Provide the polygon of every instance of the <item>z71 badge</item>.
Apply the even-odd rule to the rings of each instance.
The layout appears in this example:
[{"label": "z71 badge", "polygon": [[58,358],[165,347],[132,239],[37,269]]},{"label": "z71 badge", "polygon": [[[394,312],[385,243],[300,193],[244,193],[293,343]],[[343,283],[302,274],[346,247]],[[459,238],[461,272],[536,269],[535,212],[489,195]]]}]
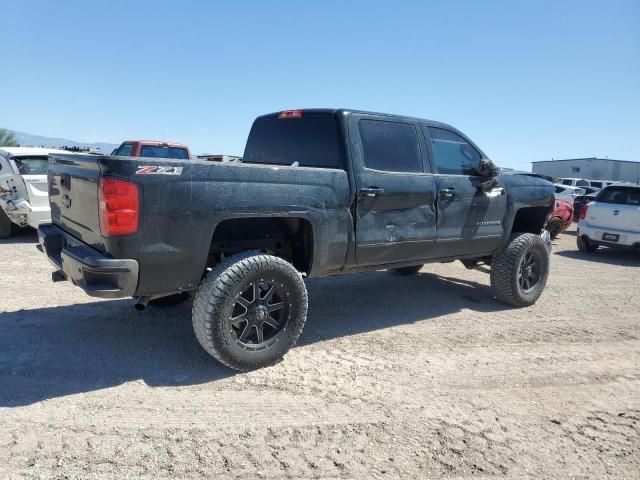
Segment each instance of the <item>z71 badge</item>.
[{"label": "z71 badge", "polygon": [[139,166],[136,172],[137,175],[181,175],[183,167],[164,166]]}]

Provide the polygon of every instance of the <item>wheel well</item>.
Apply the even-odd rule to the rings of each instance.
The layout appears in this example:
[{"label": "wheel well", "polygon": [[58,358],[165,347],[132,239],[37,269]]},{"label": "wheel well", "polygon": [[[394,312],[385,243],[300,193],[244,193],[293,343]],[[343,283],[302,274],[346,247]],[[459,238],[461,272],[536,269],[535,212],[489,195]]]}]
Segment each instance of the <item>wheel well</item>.
[{"label": "wheel well", "polygon": [[547,219],[548,214],[551,212],[549,207],[540,206],[538,207],[525,207],[518,210],[515,216],[512,228],[512,232],[524,232],[536,234],[540,234],[541,231]]},{"label": "wheel well", "polygon": [[246,218],[226,220],[217,225],[212,238],[206,267],[211,267],[217,263],[224,257],[248,250],[258,250],[281,257],[293,264],[298,271],[309,273],[311,269],[313,246],[313,240],[312,227],[309,221],[299,218],[277,217],[267,217],[263,218]]}]

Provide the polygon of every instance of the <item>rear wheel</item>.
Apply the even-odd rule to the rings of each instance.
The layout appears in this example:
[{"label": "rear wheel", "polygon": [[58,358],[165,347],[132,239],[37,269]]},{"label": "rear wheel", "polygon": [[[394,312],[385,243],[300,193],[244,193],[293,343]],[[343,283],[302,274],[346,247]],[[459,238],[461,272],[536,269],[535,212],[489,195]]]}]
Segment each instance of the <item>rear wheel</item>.
[{"label": "rear wheel", "polygon": [[294,346],[304,327],[307,311],[307,292],[301,276],[291,264],[281,258],[256,252],[248,252],[230,257],[206,275],[196,292],[193,307],[192,322],[197,339],[205,350],[224,365],[237,370],[246,371],[270,365],[279,361],[290,348]]},{"label": "rear wheel", "polygon": [[577,239],[577,246],[580,252],[591,253],[595,252],[598,248],[599,246],[588,239],[589,238],[578,236]]},{"label": "rear wheel", "polygon": [[5,239],[11,237],[13,225],[12,223],[2,208],[0,208],[0,239]]},{"label": "rear wheel", "polygon": [[401,267],[393,269],[392,271],[400,275],[407,276],[414,275],[418,273],[424,265],[414,265],[416,266]]},{"label": "rear wheel", "polygon": [[545,229],[549,232],[551,239],[556,239],[559,234],[561,233],[563,224],[562,220],[558,217],[552,217],[547,223]]},{"label": "rear wheel", "polygon": [[519,307],[529,306],[535,303],[544,290],[548,276],[550,262],[549,253],[540,235],[529,233],[515,233],[505,248],[493,256],[491,267],[491,284],[496,294],[497,298],[503,302]]}]

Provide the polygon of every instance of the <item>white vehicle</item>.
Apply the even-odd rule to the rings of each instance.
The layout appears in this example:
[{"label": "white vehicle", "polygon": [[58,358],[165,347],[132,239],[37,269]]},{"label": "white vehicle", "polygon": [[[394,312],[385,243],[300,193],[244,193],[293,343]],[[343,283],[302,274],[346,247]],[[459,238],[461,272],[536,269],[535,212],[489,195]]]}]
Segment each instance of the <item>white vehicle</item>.
[{"label": "white vehicle", "polygon": [[10,237],[14,224],[20,227],[30,226],[36,229],[40,223],[50,222],[51,216],[48,195],[47,173],[48,169],[48,153],[62,153],[69,154],[69,152],[60,150],[40,148],[0,147],[0,238],[6,238]]},{"label": "white vehicle", "polygon": [[594,252],[600,246],[640,249],[640,184],[623,184],[619,183],[603,189],[594,200],[582,208],[578,228],[577,245],[580,251],[587,252]]},{"label": "white vehicle", "polygon": [[580,178],[559,178],[558,180],[558,184],[565,186],[578,187],[582,187],[591,186],[589,180],[584,179]]},{"label": "white vehicle", "polygon": [[572,204],[576,196],[583,196],[587,191],[583,188],[574,187],[558,184],[554,184],[555,190],[555,196],[556,200],[563,200],[568,202]]}]

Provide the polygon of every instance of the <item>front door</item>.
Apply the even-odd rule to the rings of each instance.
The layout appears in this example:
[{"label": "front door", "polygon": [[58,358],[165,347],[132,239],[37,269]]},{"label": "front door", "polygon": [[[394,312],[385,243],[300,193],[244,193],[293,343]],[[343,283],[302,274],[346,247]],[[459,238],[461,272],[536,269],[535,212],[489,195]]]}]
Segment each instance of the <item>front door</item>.
[{"label": "front door", "polygon": [[426,146],[417,124],[365,115],[353,116],[349,120],[350,137],[354,154],[354,171],[357,188],[355,224],[356,260],[359,266],[380,265],[425,259],[432,257],[436,234],[436,223],[435,200],[436,184],[433,176],[425,171]]},{"label": "front door", "polygon": [[482,188],[482,184],[491,180],[486,177],[478,176],[476,170],[482,156],[473,145],[457,133],[446,129],[428,126],[425,132],[430,141],[436,171],[437,195],[437,250],[440,257],[492,252],[500,243],[504,229],[503,221],[506,213],[506,191],[497,183],[490,188]]}]

